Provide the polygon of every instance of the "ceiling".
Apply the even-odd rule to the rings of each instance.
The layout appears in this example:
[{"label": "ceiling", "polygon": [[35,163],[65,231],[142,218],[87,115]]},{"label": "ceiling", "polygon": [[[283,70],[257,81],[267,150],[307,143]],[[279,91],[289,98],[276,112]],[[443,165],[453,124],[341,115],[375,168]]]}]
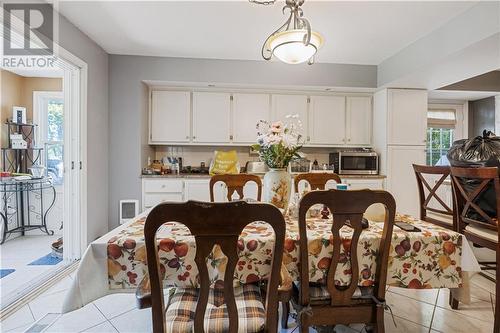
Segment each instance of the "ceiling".
[{"label": "ceiling", "polygon": [[[265,38],[286,20],[280,9],[285,2],[281,0],[270,6],[254,5],[245,0],[231,1],[164,1],[160,2],[130,1],[123,2],[109,1],[59,1],[59,11],[110,54],[227,59],[261,60],[260,49]],[[429,1],[409,2],[368,2],[316,1],[308,0],[302,7],[314,30],[323,33],[325,44],[315,60],[322,63],[341,63],[377,65],[400,50],[436,29],[475,4],[475,2],[453,1],[434,2]]]},{"label": "ceiling", "polygon": [[52,69],[44,68],[30,69],[13,67],[10,67],[6,68],[2,68],[2,69],[24,77],[31,77],[54,78],[62,78],[64,73],[62,69],[56,68]]},{"label": "ceiling", "polygon": [[498,92],[478,91],[471,91],[449,90],[433,90],[428,92],[428,96],[429,100],[445,100],[468,101],[473,101],[490,97],[498,95]]}]

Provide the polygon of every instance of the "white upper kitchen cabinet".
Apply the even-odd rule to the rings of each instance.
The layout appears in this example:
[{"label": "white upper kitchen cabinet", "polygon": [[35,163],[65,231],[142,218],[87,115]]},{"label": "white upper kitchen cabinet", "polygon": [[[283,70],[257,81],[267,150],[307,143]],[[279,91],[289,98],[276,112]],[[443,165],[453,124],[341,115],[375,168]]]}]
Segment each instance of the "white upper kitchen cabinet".
[{"label": "white upper kitchen cabinet", "polygon": [[345,144],[346,136],[346,105],[344,96],[311,96],[310,100],[309,117],[309,135],[307,138],[308,143],[314,145],[340,145]]},{"label": "white upper kitchen cabinet", "polygon": [[272,95],[272,108],[273,112],[271,121],[279,121],[277,120],[286,121],[286,115],[299,115],[299,120],[303,123],[304,129],[303,135],[306,135],[308,119],[307,115],[308,113],[308,97],[304,95]]},{"label": "white upper kitchen cabinet", "polygon": [[192,122],[193,130],[193,134],[192,141],[196,143],[230,143],[230,115],[231,103],[230,99],[231,95],[228,93],[204,92],[193,92],[193,118]]},{"label": "white upper kitchen cabinet", "polygon": [[396,202],[396,210],[400,213],[405,214],[409,214],[413,216],[419,216],[419,200],[416,179],[412,164],[425,164],[426,155],[425,154],[425,146],[389,146],[387,149],[387,181],[386,185],[387,189],[393,196]]},{"label": "white upper kitchen cabinet", "polygon": [[348,96],[346,101],[347,109],[346,116],[347,114],[346,127],[346,144],[351,145],[370,145],[372,141],[372,98],[369,96]]},{"label": "white upper kitchen cabinet", "polygon": [[233,143],[239,143],[250,144],[256,142],[256,125],[259,120],[270,120],[270,94],[265,94],[235,93],[233,96],[233,118],[232,139]]},{"label": "white upper kitchen cabinet", "polygon": [[184,91],[158,91],[151,92],[150,137],[150,143],[181,143],[190,141],[190,92]]},{"label": "white upper kitchen cabinet", "polygon": [[427,91],[421,90],[389,89],[387,99],[388,122],[387,135],[387,143],[397,145],[425,145],[426,139],[427,117],[428,102],[427,101]]}]

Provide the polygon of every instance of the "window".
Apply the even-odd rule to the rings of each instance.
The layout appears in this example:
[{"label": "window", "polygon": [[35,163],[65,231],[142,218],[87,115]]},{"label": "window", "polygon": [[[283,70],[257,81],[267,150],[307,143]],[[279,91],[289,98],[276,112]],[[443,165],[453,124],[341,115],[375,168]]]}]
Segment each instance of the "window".
[{"label": "window", "polygon": [[38,135],[38,146],[44,147],[42,161],[46,169],[47,175],[51,176],[55,185],[59,185],[63,184],[63,175],[64,129],[64,107],[62,93],[58,92],[34,92],[35,118],[39,128]]},{"label": "window", "polygon": [[437,165],[450,165],[446,156],[454,140],[456,121],[456,113],[455,109],[433,109],[428,111],[428,120],[426,148],[426,164],[434,166]]}]

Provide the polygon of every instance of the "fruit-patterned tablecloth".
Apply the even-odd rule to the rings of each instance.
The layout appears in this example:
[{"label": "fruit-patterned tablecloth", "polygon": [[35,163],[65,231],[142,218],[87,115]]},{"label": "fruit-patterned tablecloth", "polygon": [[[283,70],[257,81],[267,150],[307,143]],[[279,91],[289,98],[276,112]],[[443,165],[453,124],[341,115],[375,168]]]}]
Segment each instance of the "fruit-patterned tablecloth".
[{"label": "fruit-patterned tablecloth", "polygon": [[[410,289],[433,288],[462,288],[468,276],[467,272],[479,272],[479,266],[465,237],[457,233],[399,214],[397,219],[414,224],[421,232],[406,232],[395,226],[393,231],[389,261],[388,284]],[[91,244],[82,259],[72,286],[63,305],[63,312],[69,312],[109,293],[134,291],[147,271],[143,227],[147,216],[144,212],[132,221],[110,232]],[[187,228],[180,224],[170,222],[163,225],[158,232],[160,265],[166,284],[178,286],[197,286],[197,269],[194,262],[195,252],[195,243]],[[271,227],[264,223],[254,222],[245,228],[238,242],[239,258],[235,275],[235,283],[246,283],[268,278],[274,238]],[[331,220],[312,218],[307,221],[308,229],[309,272],[311,282],[321,282],[325,279],[332,255]],[[369,228],[362,232],[358,246],[358,259],[361,271],[359,285],[370,286],[373,282],[375,271],[375,259],[382,232],[383,224],[370,221]],[[286,218],[287,228],[283,263],[292,277],[297,279],[299,254],[298,239],[298,223],[296,219]],[[341,230],[343,254],[343,263],[336,273],[337,284],[348,285],[351,279],[350,263],[348,259],[352,229],[346,227]],[[212,279],[216,282],[223,274],[226,263],[225,255],[216,246],[208,261]]]}]

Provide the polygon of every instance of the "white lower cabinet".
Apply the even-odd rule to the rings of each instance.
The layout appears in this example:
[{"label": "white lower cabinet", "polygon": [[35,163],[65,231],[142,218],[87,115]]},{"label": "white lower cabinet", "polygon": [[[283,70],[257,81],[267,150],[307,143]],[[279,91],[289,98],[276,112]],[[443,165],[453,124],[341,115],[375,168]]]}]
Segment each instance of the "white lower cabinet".
[{"label": "white lower cabinet", "polygon": [[384,188],[384,179],[382,178],[341,178],[342,182],[343,183],[348,185],[350,190],[359,190],[363,189],[378,190],[383,190]]},{"label": "white lower cabinet", "polygon": [[153,207],[162,202],[166,202],[170,201],[177,202],[181,202],[183,199],[183,188],[184,184],[182,179],[173,179],[152,178],[148,179],[142,179],[142,210],[144,210]]},{"label": "white lower cabinet", "polygon": [[[162,202],[181,202],[190,200],[203,201],[208,202],[210,199],[209,178],[202,178],[198,179],[188,178],[142,178],[142,212],[146,209],[151,208]],[[349,185],[349,189],[357,190],[358,189],[384,189],[384,178],[342,178],[342,182]],[[214,185],[214,200],[217,202],[223,202],[227,201],[227,188],[224,183],[220,182]],[[253,182],[248,182],[245,186],[243,192],[245,198],[257,199],[258,190],[257,185]],[[238,195],[236,192],[232,195],[234,200],[238,199]],[[293,180],[291,185],[293,190]]]},{"label": "white lower cabinet", "polygon": [[203,201],[210,201],[209,183],[209,179],[185,179],[184,182],[184,200],[186,201],[190,200]]}]

